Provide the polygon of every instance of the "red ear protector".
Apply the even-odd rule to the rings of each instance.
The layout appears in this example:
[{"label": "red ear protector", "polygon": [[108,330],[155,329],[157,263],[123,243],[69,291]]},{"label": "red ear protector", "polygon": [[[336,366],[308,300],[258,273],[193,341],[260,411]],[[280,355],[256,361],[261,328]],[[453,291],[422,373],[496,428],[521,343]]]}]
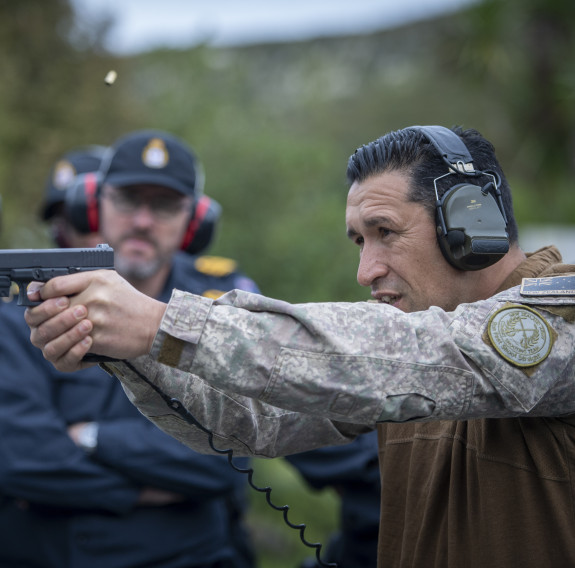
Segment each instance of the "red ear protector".
[{"label": "red ear protector", "polygon": [[101,176],[100,171],[76,175],[73,183],[66,189],[65,202],[65,210],[66,218],[77,231],[83,234],[87,234],[93,232],[97,232],[99,227],[99,198],[101,182]]},{"label": "red ear protector", "polygon": [[[99,198],[101,190],[102,175],[99,171],[76,176],[74,183],[66,190],[65,209],[67,218],[71,225],[79,232],[85,234],[99,231]],[[205,250],[211,243],[215,234],[215,229],[221,213],[221,206],[214,200],[203,194],[194,204],[193,211],[180,248],[189,254],[196,255]]]},{"label": "red ear protector", "polygon": [[214,200],[203,194],[197,201],[194,207],[194,211],[189,223],[180,248],[190,254],[196,255],[208,248],[213,239],[217,223],[221,214],[221,206]]}]

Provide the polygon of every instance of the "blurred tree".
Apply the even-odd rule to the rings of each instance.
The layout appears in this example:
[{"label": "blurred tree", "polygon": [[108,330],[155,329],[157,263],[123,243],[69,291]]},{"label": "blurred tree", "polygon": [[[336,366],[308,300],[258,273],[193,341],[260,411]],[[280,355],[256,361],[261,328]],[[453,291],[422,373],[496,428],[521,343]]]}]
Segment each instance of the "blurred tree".
[{"label": "blurred tree", "polygon": [[[502,105],[508,118],[500,125],[501,138],[504,142],[503,161],[532,196],[531,215],[551,221],[572,221],[575,213],[575,200],[569,190],[575,171],[575,5],[572,0],[482,0],[464,13],[458,15],[443,47],[445,70],[451,68],[496,105]],[[543,196],[548,206],[544,210],[536,206]]]},{"label": "blurred tree", "polygon": [[20,0],[16,2],[0,0],[0,121],[0,190],[4,199],[5,225],[1,237],[4,247],[25,247],[46,244],[43,232],[37,225],[37,212],[47,174],[54,161],[71,148],[86,144],[107,144],[128,125],[133,106],[122,101],[121,87],[105,87],[104,78],[112,63],[116,66],[120,63],[101,49],[101,38],[110,22],[105,21],[95,22],[88,32],[77,27],[74,13],[68,0]]}]

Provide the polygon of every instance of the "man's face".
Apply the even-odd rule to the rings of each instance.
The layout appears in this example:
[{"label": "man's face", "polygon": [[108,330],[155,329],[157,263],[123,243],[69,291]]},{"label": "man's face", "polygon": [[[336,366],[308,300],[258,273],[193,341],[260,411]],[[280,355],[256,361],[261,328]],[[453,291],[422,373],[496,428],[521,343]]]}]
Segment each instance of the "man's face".
[{"label": "man's face", "polygon": [[407,312],[420,311],[434,305],[449,311],[464,301],[470,301],[472,292],[469,286],[469,274],[455,269],[444,259],[437,243],[435,223],[421,204],[407,201],[409,178],[403,173],[392,171],[374,175],[362,182],[353,184],[348,194],[346,220],[348,237],[360,247],[360,259],[357,276],[359,285],[371,287],[373,298]]},{"label": "man's face", "polygon": [[169,188],[151,185],[138,185],[123,187],[114,187],[106,184],[102,190],[101,211],[101,233],[104,241],[114,248],[116,269],[127,279],[144,280],[156,274],[161,268],[169,263],[173,254],[179,249],[189,220],[192,204],[191,198]]}]

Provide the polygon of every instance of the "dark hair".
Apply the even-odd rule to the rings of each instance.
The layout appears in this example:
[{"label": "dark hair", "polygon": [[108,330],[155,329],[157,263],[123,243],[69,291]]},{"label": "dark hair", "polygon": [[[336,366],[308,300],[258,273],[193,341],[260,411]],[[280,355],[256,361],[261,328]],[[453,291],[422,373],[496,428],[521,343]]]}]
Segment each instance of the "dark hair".
[{"label": "dark hair", "polygon": [[[436,197],[433,181],[450,171],[442,157],[421,131],[410,128],[390,132],[372,142],[359,148],[349,158],[347,168],[347,178],[350,186],[355,182],[361,182],[374,175],[390,171],[399,171],[406,174],[410,181],[408,200],[422,204],[428,211],[431,217],[435,219]],[[476,170],[494,172],[500,179],[500,188],[503,205],[508,222],[507,229],[511,244],[516,243],[518,238],[518,230],[513,211],[511,189],[496,157],[493,145],[474,129],[462,130],[459,126],[450,129],[462,139],[473,159],[473,164]],[[453,173],[437,181],[437,188],[439,197],[456,184],[467,183],[485,185],[490,179],[487,175],[485,181],[475,182],[476,178],[457,173]]]}]

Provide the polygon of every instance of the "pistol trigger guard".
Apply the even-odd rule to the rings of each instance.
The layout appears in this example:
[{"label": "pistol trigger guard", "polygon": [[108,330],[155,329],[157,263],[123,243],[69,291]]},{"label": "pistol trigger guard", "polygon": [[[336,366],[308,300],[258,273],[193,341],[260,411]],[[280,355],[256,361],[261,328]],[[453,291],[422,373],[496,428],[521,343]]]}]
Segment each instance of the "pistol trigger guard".
[{"label": "pistol trigger guard", "polygon": [[27,293],[27,282],[17,282],[18,288],[18,299],[17,303],[18,305],[30,307],[38,305],[42,302],[40,301],[34,302],[29,299]]}]

